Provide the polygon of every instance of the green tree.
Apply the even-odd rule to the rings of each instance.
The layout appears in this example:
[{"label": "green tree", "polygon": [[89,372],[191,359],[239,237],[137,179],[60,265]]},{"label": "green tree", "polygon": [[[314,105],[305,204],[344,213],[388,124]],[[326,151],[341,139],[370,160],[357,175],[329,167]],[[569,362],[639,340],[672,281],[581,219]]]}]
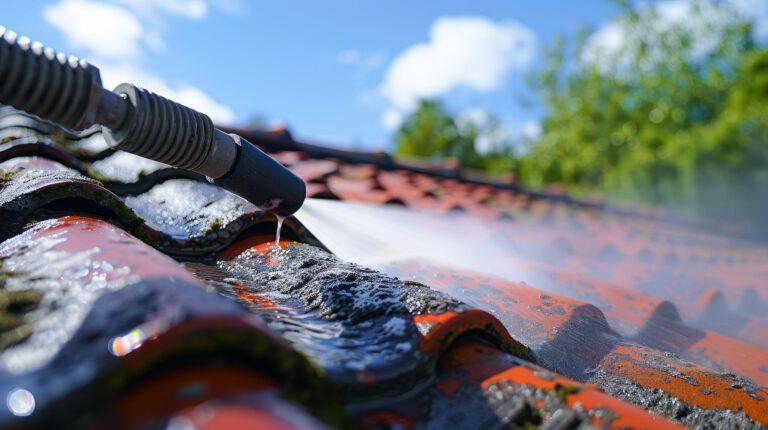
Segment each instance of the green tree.
[{"label": "green tree", "polygon": [[756,205],[743,199],[745,194],[762,195],[767,184],[768,137],[766,49],[755,45],[751,36],[751,27],[723,4],[703,1],[690,1],[684,20],[672,20],[650,5],[635,10],[627,5],[612,30],[620,35],[618,46],[601,47],[596,38],[579,37],[571,50],[562,38],[546,52],[546,63],[532,80],[532,85],[548,108],[548,113],[542,124],[542,135],[516,167],[518,175],[524,183],[535,187],[556,182],[576,193],[600,191],[615,199],[662,204],[686,205],[698,209],[730,205],[732,212]]},{"label": "green tree", "polygon": [[447,111],[442,102],[435,100],[422,100],[416,110],[405,119],[395,137],[397,154],[417,157],[437,161],[452,158],[458,160],[461,165],[466,167],[483,168],[482,158],[475,148],[474,144],[477,134],[475,130],[459,127],[456,120]]},{"label": "green tree", "polygon": [[422,100],[416,110],[405,119],[395,137],[397,154],[437,161],[454,158],[462,167],[486,171],[490,174],[508,173],[512,171],[515,160],[513,146],[503,131],[502,125],[496,117],[489,115],[481,121],[464,118],[455,118],[439,100]]}]

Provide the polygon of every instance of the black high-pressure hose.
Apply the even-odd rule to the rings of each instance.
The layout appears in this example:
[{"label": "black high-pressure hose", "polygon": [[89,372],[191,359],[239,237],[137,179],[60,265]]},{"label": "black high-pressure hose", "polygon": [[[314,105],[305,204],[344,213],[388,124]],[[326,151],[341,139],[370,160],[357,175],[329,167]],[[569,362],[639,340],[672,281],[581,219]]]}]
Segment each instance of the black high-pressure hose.
[{"label": "black high-pressure hose", "polygon": [[208,177],[213,183],[242,197],[264,210],[282,216],[292,215],[301,207],[305,198],[305,185],[303,181],[245,139],[233,134],[227,134],[215,128],[208,116],[131,84],[123,83],[112,92],[102,87],[99,70],[84,60],[64,55],[0,26],[0,103],[14,107],[72,130],[81,130],[97,124],[102,126],[105,139],[111,147],[184,169],[196,171]]}]

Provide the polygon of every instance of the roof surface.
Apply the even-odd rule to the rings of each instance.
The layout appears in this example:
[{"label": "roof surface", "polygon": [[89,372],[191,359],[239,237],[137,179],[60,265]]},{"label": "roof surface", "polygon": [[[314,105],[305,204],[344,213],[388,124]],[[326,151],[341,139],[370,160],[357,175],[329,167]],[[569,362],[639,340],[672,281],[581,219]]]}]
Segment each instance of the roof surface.
[{"label": "roof surface", "polygon": [[423,260],[401,260],[375,270],[339,260],[297,219],[287,219],[281,251],[272,250],[276,220],[197,175],[108,149],[97,130],[74,135],[8,109],[0,110],[0,310],[0,389],[8,401],[0,413],[0,425],[37,427],[212,428],[259,426],[273,428],[490,428],[538,425],[556,429],[580,426],[642,427],[761,428],[768,424],[768,248],[702,224],[692,225],[653,212],[638,212],[572,199],[557,192],[529,192],[510,182],[492,182],[449,167],[403,162],[382,154],[357,153],[297,142],[286,131],[238,131],[307,181],[309,197],[392,205],[412,209],[464,213],[497,228],[496,241],[514,240],[518,247],[508,264],[525,268],[525,278],[502,278]]}]

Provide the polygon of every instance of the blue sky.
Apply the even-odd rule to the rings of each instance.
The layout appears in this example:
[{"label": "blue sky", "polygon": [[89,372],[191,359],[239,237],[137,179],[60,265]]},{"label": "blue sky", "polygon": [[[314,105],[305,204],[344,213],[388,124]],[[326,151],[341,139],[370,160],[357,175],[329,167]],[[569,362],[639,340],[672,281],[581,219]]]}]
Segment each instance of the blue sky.
[{"label": "blue sky", "polygon": [[[573,34],[584,23],[600,31],[619,10],[609,0],[467,1],[450,0],[409,2],[307,1],[252,2],[241,0],[28,0],[0,5],[0,24],[63,52],[88,59],[100,68],[105,85],[112,86],[124,81],[133,82],[205,112],[221,123],[242,124],[257,115],[271,122],[283,122],[299,137],[333,145],[372,149],[388,149],[397,120],[409,112],[418,96],[441,96],[453,112],[470,116],[490,112],[498,115],[512,132],[533,133],[543,113],[541,107],[521,106],[516,97],[526,92],[523,76],[540,62],[540,49],[562,33]],[[765,7],[762,17],[768,22],[766,0],[732,0],[748,7]]]}]

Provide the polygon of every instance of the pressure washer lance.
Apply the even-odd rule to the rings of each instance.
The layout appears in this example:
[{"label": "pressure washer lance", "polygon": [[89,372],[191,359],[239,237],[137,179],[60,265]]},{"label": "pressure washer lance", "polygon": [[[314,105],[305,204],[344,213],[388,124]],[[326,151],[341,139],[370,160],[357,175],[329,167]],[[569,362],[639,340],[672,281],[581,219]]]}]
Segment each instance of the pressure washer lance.
[{"label": "pressure washer lance", "polygon": [[263,210],[281,216],[288,216],[296,212],[304,202],[306,189],[303,181],[248,141],[234,134],[227,134],[215,128],[208,116],[131,84],[122,83],[111,92],[102,87],[99,70],[84,60],[64,55],[0,26],[0,103],[9,105],[72,130],[83,130],[95,124],[101,125],[105,139],[110,147],[205,175],[211,182],[244,198]]}]

